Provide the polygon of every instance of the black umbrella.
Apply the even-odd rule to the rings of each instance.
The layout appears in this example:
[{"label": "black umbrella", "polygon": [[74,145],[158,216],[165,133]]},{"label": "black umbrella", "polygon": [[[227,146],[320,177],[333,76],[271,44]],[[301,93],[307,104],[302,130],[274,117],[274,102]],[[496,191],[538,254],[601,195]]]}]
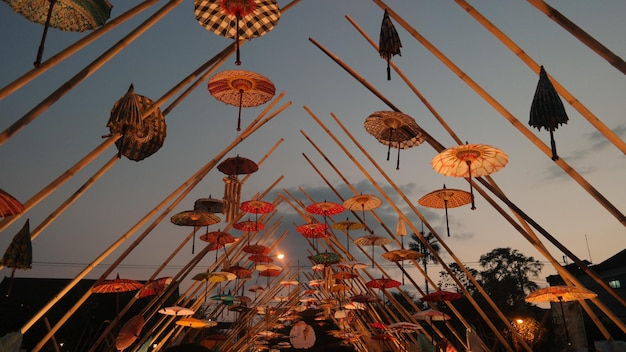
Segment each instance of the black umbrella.
[{"label": "black umbrella", "polygon": [[552,160],[558,160],[555,141],[552,132],[558,128],[560,124],[567,124],[568,118],[564,106],[558,94],[548,77],[546,72],[541,65],[539,76],[539,80],[531,106],[529,125],[539,130],[543,127],[550,132],[551,145],[552,151]]},{"label": "black umbrella", "polygon": [[382,22],[379,40],[379,53],[381,57],[387,61],[387,79],[390,80],[390,68],[389,64],[392,56],[397,55],[401,55],[400,50],[402,46],[399,36],[388,14],[388,11],[385,9],[383,20]]},{"label": "black umbrella", "polygon": [[5,294],[7,298],[10,296],[15,270],[18,269],[29,270],[32,266],[32,248],[29,225],[29,220],[27,220],[20,231],[16,234],[7,248],[2,258],[0,258],[0,265],[7,267],[12,269],[9,286]]}]

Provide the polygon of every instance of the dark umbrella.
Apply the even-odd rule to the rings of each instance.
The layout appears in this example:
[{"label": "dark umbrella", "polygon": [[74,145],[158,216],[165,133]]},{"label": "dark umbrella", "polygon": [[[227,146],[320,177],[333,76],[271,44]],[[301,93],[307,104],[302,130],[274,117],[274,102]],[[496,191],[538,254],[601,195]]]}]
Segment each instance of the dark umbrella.
[{"label": "dark umbrella", "polygon": [[9,286],[5,295],[9,298],[12,286],[15,270],[18,269],[27,270],[32,268],[32,246],[29,226],[29,222],[28,218],[21,230],[16,234],[7,248],[3,256],[0,260],[0,265],[5,267],[12,268]]},{"label": "dark umbrella", "polygon": [[135,315],[126,322],[122,327],[116,338],[116,342],[115,345],[118,350],[123,350],[131,346],[135,340],[139,337],[145,321],[142,315]]},{"label": "dark umbrella", "polygon": [[454,292],[442,290],[440,290],[427,294],[420,298],[421,301],[426,302],[434,302],[451,301],[459,299],[463,297],[461,294]]},{"label": "dark umbrella", "polygon": [[[195,231],[195,227],[208,226],[213,225],[218,223],[222,220],[217,216],[208,212],[197,211],[193,210],[194,211],[184,211],[174,215],[170,219],[173,224],[180,226],[193,226]],[[192,244],[192,255],[195,250],[195,232],[194,234]]]},{"label": "dark umbrella", "polygon": [[280,10],[276,0],[194,0],[195,16],[199,23],[208,30],[218,35],[228,38],[234,38],[236,43],[236,65],[240,65],[239,38],[250,39],[262,36],[273,29],[280,17]]},{"label": "dark umbrella", "polygon": [[112,6],[108,0],[93,0],[89,1],[79,0],[3,0],[16,12],[20,14],[30,21],[44,25],[44,29],[36,60],[34,64],[37,68],[40,64],[43,53],[45,40],[48,28],[51,27],[64,31],[82,32],[86,30],[92,30],[102,25],[109,19]]},{"label": "dark umbrella", "polygon": [[229,177],[224,178],[225,188],[224,194],[225,210],[226,221],[230,222],[235,218],[239,209],[239,205],[241,197],[242,185],[237,175],[247,174],[251,174],[258,171],[259,167],[255,162],[247,158],[241,157],[238,155],[235,157],[228,158],[220,163],[217,167],[219,171],[227,175]]},{"label": "dark umbrella", "polygon": [[8,193],[1,189],[0,190],[0,217],[4,217],[13,216],[21,213],[24,211],[24,207],[22,203],[18,201],[18,200]]},{"label": "dark umbrella", "polygon": [[530,113],[529,125],[539,130],[543,127],[550,132],[550,136],[552,153],[552,160],[556,161],[558,158],[553,132],[562,124],[567,124],[568,118],[565,109],[561,100],[542,65],[540,70],[538,83],[531,106]]},{"label": "dark umbrella", "polygon": [[115,143],[118,150],[118,157],[125,156],[131,160],[140,161],[150,156],[159,150],[163,146],[166,135],[167,125],[166,127],[165,118],[160,109],[157,108],[154,112],[142,119],[143,112],[149,109],[155,102],[144,96],[134,93],[132,83],[127,93],[119,100],[113,106],[107,126],[111,133],[119,133],[122,135]]},{"label": "dark umbrella", "polygon": [[221,199],[215,199],[210,196],[207,198],[201,198],[197,199],[194,203],[194,210],[200,211],[204,211],[212,213],[223,213],[224,209],[224,201]]},{"label": "dark umbrella", "polygon": [[381,26],[379,41],[379,53],[381,57],[387,61],[387,79],[390,80],[390,62],[391,58],[395,55],[400,55],[401,57],[400,49],[402,46],[399,36],[388,14],[387,8],[385,10]]},{"label": "dark umbrella", "polygon": [[391,147],[397,148],[398,152],[396,169],[399,169],[400,149],[404,149],[419,145],[424,141],[424,137],[420,130],[420,128],[413,118],[403,113],[392,111],[379,111],[373,113],[365,119],[364,128],[381,143],[388,146],[387,157],[389,161]]},{"label": "dark umbrella", "polygon": [[156,295],[160,295],[164,291],[166,287],[170,285],[173,279],[172,277],[163,277],[153,280],[149,281],[137,292],[136,297],[138,298],[142,298]]}]

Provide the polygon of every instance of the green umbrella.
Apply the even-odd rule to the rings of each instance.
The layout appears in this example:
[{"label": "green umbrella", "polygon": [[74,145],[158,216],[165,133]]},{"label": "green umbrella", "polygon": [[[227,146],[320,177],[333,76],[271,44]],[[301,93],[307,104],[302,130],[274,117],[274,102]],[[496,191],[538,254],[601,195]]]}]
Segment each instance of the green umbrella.
[{"label": "green umbrella", "polygon": [[7,298],[10,294],[12,286],[14,274],[16,269],[21,269],[26,270],[32,268],[32,248],[29,225],[29,220],[27,220],[20,231],[15,236],[9,245],[0,262],[1,266],[12,268],[11,278],[6,294]]}]

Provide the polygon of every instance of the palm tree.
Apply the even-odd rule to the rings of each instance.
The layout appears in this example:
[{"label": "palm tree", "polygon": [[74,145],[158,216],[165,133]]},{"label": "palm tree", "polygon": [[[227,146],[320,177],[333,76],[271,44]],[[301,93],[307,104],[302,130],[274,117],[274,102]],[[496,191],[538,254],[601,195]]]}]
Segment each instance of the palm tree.
[{"label": "palm tree", "polygon": [[[435,254],[439,253],[440,248],[434,235],[430,232],[425,236],[423,230],[419,232],[424,238],[425,240],[436,253],[431,253],[429,249],[418,237],[415,233],[411,234],[411,238],[412,242],[409,243],[409,249],[417,251],[423,254],[422,261],[423,268],[427,277],[427,265],[430,261],[434,264],[438,264],[437,258]],[[425,276],[425,291],[427,295],[429,291],[428,281]]]}]

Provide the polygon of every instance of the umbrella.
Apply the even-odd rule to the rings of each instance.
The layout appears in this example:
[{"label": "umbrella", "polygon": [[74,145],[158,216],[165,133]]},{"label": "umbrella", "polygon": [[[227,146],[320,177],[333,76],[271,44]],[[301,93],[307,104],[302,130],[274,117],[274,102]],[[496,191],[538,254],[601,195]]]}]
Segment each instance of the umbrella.
[{"label": "umbrella", "polygon": [[140,315],[136,315],[131,318],[124,324],[120,330],[116,339],[116,348],[119,350],[123,350],[131,346],[134,341],[138,338],[141,331],[145,322],[144,318]]},{"label": "umbrella", "polygon": [[[174,215],[170,219],[173,224],[180,226],[193,226],[195,231],[196,227],[213,225],[218,223],[222,220],[219,217],[209,212],[206,212],[194,210],[190,210],[188,211],[184,211]],[[192,255],[195,250],[195,235],[194,233],[192,244]]]},{"label": "umbrella", "polygon": [[380,289],[384,289],[398,287],[402,284],[400,282],[389,278],[385,278],[383,277],[379,279],[374,279],[367,282],[366,281],[366,286],[372,288]]},{"label": "umbrella", "polygon": [[275,91],[274,84],[266,77],[260,74],[250,71],[238,70],[230,70],[218,73],[211,78],[208,83],[208,89],[211,95],[217,100],[229,105],[235,106],[239,108],[237,131],[241,131],[241,107],[255,107],[264,104],[273,98]]},{"label": "umbrella", "polygon": [[242,221],[234,224],[233,227],[238,230],[243,231],[249,232],[250,231],[260,231],[264,229],[265,228],[265,224],[256,222],[257,221],[245,220],[247,221]]},{"label": "umbrella", "polygon": [[[221,231],[217,230],[219,231],[208,232],[200,236],[199,239],[206,242],[220,246],[224,246],[236,242],[236,238],[226,232]],[[225,255],[227,256],[227,252],[224,250]],[[216,251],[216,262],[217,260],[217,253]]]},{"label": "umbrella", "polygon": [[176,325],[179,325],[184,327],[199,328],[206,328],[214,326],[218,325],[217,324],[217,322],[213,321],[207,321],[198,319],[191,317],[183,317],[185,318],[181,318],[176,321]]},{"label": "umbrella", "polygon": [[435,333],[434,328],[432,324],[433,321],[443,321],[452,319],[448,315],[442,312],[436,310],[430,309],[426,309],[413,314],[413,317],[418,320],[429,320],[432,329],[431,338],[431,342],[434,342],[434,337]]},{"label": "umbrella", "polygon": [[239,39],[250,39],[262,36],[272,30],[277,23],[280,17],[280,9],[276,0],[194,0],[195,16],[201,26],[218,35],[228,38],[234,38],[237,48],[235,65],[240,65]]},{"label": "umbrella", "polygon": [[373,328],[378,329],[384,330],[387,329],[388,326],[386,324],[379,322],[372,322],[374,323],[369,323],[368,325]]},{"label": "umbrella", "polygon": [[5,295],[9,298],[12,286],[15,270],[18,269],[27,270],[32,268],[32,246],[31,237],[29,226],[29,220],[28,218],[23,226],[13,238],[0,261],[0,266],[12,268],[10,282]]},{"label": "umbrella", "polygon": [[456,177],[469,177],[470,180],[471,210],[477,209],[474,204],[473,190],[471,180],[472,176],[477,177],[488,175],[496,172],[503,168],[508,162],[508,158],[507,154],[500,150],[491,146],[483,144],[467,144],[446,149],[437,155],[431,160],[431,164],[434,170],[439,173],[447,176]]},{"label": "umbrella", "polygon": [[368,194],[361,194],[356,196],[355,196],[348,199],[343,202],[343,207],[348,210],[355,211],[362,210],[364,226],[367,229],[365,218],[365,210],[372,210],[378,208],[382,204],[382,200],[374,195]]},{"label": "umbrella", "polygon": [[418,324],[407,322],[397,322],[399,323],[394,323],[389,325],[388,328],[390,330],[402,333],[410,333],[423,328]]},{"label": "umbrella", "polygon": [[374,267],[374,246],[383,246],[391,243],[391,240],[385,237],[380,236],[372,234],[370,235],[363,236],[354,240],[354,243],[360,246],[368,245],[372,247],[372,262],[371,266]]},{"label": "umbrella", "polygon": [[21,213],[24,211],[24,207],[22,203],[8,193],[1,189],[0,190],[0,217],[4,217],[13,216]]},{"label": "umbrella", "polygon": [[215,199],[210,197],[208,198],[201,198],[197,199],[194,203],[194,210],[199,211],[203,211],[213,213],[223,213],[224,209],[224,201],[221,199]]},{"label": "umbrella", "polygon": [[135,94],[132,82],[125,95],[117,101],[111,111],[110,117],[106,126],[110,129],[111,133],[119,133],[122,135],[120,145],[123,147],[119,148],[118,158],[121,157],[121,152],[125,146],[123,139],[127,133],[130,133],[143,128],[142,112],[137,94]]},{"label": "umbrella", "polygon": [[597,297],[597,294],[583,287],[569,286],[551,286],[545,288],[539,289],[530,293],[524,300],[528,302],[558,302],[560,307],[568,346],[571,344],[567,327],[563,306],[563,302],[575,301],[578,300],[591,299]]},{"label": "umbrella", "polygon": [[235,157],[228,158],[220,163],[217,167],[219,171],[227,175],[223,180],[225,184],[224,196],[226,221],[231,222],[236,217],[239,207],[242,189],[242,184],[237,175],[247,174],[251,174],[258,171],[258,165],[253,161],[247,158],[241,157],[238,155]]},{"label": "umbrella", "polygon": [[406,249],[399,249],[382,253],[382,257],[392,262],[401,262],[402,270],[402,282],[404,285],[404,260],[414,260],[422,257],[425,255],[422,253],[417,251]]},{"label": "umbrella", "polygon": [[281,270],[273,269],[266,269],[264,270],[259,272],[259,276],[262,276],[267,277],[267,284],[269,287],[269,277],[275,277],[281,274]]},{"label": "umbrella", "polygon": [[270,252],[270,248],[263,245],[255,244],[251,245],[243,246],[242,250],[243,252],[251,254],[260,254],[265,255],[269,253]]},{"label": "umbrella", "polygon": [[364,269],[368,267],[368,265],[364,263],[356,262],[343,262],[345,263],[340,263],[337,265],[339,268],[347,270]]},{"label": "umbrella", "polygon": [[92,30],[102,25],[109,19],[112,6],[108,0],[94,0],[90,1],[70,0],[4,0],[16,12],[20,14],[30,21],[44,25],[44,30],[34,66],[40,66],[46,37],[48,28],[52,27],[63,31],[82,32],[86,30]]},{"label": "umbrella", "polygon": [[342,258],[340,254],[331,252],[323,252],[312,256],[310,259],[317,264],[321,264],[328,265],[335,264],[341,261]]},{"label": "umbrella", "polygon": [[[329,227],[327,226],[327,217],[330,216],[336,215],[344,211],[346,209],[342,205],[337,203],[324,201],[322,202],[317,202],[310,205],[305,208],[308,213],[316,215],[322,215],[324,218],[324,224],[325,228]],[[315,242],[315,250],[317,250],[317,242]]]},{"label": "umbrella", "polygon": [[282,269],[281,267],[275,264],[267,263],[263,264],[256,264],[255,266],[255,270],[259,271],[270,270],[274,270],[281,271]]},{"label": "umbrella", "polygon": [[381,143],[388,146],[387,157],[389,161],[391,146],[398,149],[396,170],[399,168],[400,149],[404,149],[419,145],[424,141],[424,137],[420,130],[420,128],[413,118],[403,113],[392,111],[378,111],[367,117],[364,124],[365,129]]},{"label": "umbrella", "polygon": [[347,280],[356,278],[358,275],[352,272],[346,271],[339,271],[334,273],[333,273],[332,277],[334,278],[332,279],[343,280]]},{"label": "umbrella", "polygon": [[217,167],[218,170],[223,173],[230,176],[247,174],[251,174],[258,171],[259,167],[255,162],[250,159],[237,155],[236,157],[232,157],[228,158],[220,163]]},{"label": "umbrella", "polygon": [[390,80],[390,69],[389,65],[391,58],[395,55],[400,55],[401,57],[400,49],[402,46],[399,36],[388,14],[387,8],[385,9],[383,19],[381,26],[379,41],[379,53],[381,57],[387,61],[387,80]]},{"label": "umbrella", "polygon": [[351,297],[351,301],[357,302],[360,303],[376,303],[381,301],[381,299],[377,296],[365,294],[361,294]]},{"label": "umbrella", "polygon": [[434,302],[451,301],[459,299],[464,296],[458,293],[442,290],[437,290],[421,297],[420,300],[424,302]]},{"label": "umbrella", "polygon": [[309,238],[326,238],[330,235],[327,232],[329,228],[327,224],[321,223],[306,223],[308,224],[299,225],[295,230],[304,236],[304,237]]},{"label": "umbrella", "polygon": [[531,106],[530,113],[529,125],[540,130],[542,127],[549,131],[550,135],[552,154],[552,160],[556,161],[558,158],[553,132],[562,124],[567,124],[568,118],[565,109],[561,100],[550,80],[543,66],[540,67],[539,79]]},{"label": "umbrella", "polygon": [[448,237],[450,237],[448,218],[448,208],[459,207],[471,203],[472,197],[470,193],[459,189],[447,189],[444,183],[442,189],[435,190],[421,197],[418,201],[420,205],[431,208],[445,208],[446,224]]},{"label": "umbrella", "polygon": [[173,279],[172,277],[164,277],[153,280],[149,281],[136,293],[136,298],[142,298],[156,295],[160,295],[165,289],[169,285],[170,285]]},{"label": "umbrella", "polygon": [[144,285],[138,281],[127,279],[121,279],[118,274],[115,279],[111,280],[106,280],[98,284],[94,285],[90,290],[94,293],[116,293],[116,311],[119,312],[119,293],[133,291],[141,289]]},{"label": "umbrella", "polygon": [[269,202],[258,200],[250,200],[243,202],[240,206],[240,210],[247,213],[251,213],[255,214],[255,226],[258,222],[258,214],[266,214],[271,212],[276,208],[273,204]]},{"label": "umbrella", "polygon": [[228,268],[226,268],[223,270],[234,274],[240,279],[245,278],[249,278],[253,271],[245,267],[239,265],[235,265]]},{"label": "umbrella", "polygon": [[341,231],[346,231],[347,240],[346,243],[346,247],[349,253],[350,249],[349,242],[350,244],[349,235],[349,230],[364,229],[364,225],[359,222],[349,221],[347,217],[345,221],[343,221],[334,223],[331,227],[334,229],[343,230]]},{"label": "umbrella", "polygon": [[169,307],[165,307],[158,310],[158,313],[166,315],[177,316],[186,316],[193,315],[195,312],[191,309],[179,306],[171,306]]}]

